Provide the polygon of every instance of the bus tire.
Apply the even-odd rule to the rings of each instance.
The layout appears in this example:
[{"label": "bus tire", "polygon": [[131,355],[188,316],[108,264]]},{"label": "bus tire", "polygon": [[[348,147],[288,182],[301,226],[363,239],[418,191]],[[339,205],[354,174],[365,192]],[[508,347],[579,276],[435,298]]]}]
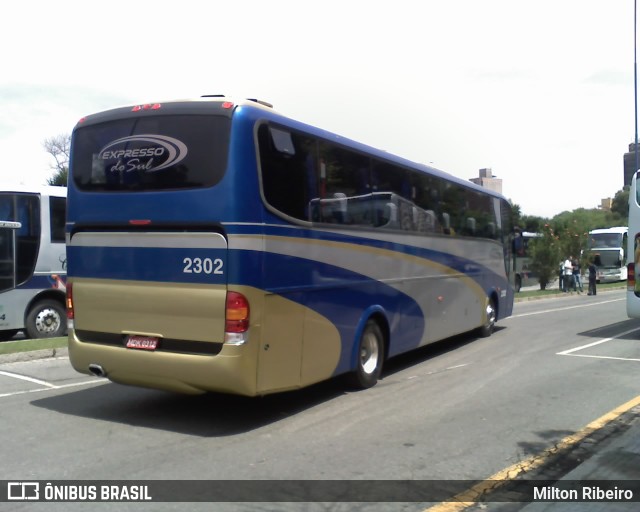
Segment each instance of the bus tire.
[{"label": "bus tire", "polygon": [[45,299],[34,304],[27,315],[25,323],[27,337],[31,339],[57,337],[66,335],[66,313],[65,309],[61,303],[55,300]]},{"label": "bus tire", "polygon": [[376,384],[381,375],[384,357],[384,336],[377,322],[371,319],[367,321],[359,340],[356,364],[356,368],[349,376],[350,384],[354,387],[360,389],[370,388]]},{"label": "bus tire", "polygon": [[480,327],[479,332],[481,337],[489,337],[494,332],[497,314],[497,308],[496,310],[495,300],[492,298],[487,298],[485,309],[485,316],[483,325]]}]

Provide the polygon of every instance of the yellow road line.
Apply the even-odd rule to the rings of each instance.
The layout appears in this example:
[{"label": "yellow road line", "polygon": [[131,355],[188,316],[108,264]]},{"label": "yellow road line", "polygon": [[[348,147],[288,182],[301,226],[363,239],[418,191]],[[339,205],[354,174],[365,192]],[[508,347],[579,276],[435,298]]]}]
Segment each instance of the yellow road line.
[{"label": "yellow road line", "polygon": [[590,423],[580,431],[563,439],[559,443],[537,455],[532,456],[509,467],[493,475],[486,480],[477,484],[453,497],[450,501],[444,502],[429,508],[424,512],[460,512],[477,503],[479,498],[488,493],[499,488],[510,480],[515,478],[519,475],[541,467],[550,457],[579,443],[593,433],[640,404],[640,395],[623,404]]}]

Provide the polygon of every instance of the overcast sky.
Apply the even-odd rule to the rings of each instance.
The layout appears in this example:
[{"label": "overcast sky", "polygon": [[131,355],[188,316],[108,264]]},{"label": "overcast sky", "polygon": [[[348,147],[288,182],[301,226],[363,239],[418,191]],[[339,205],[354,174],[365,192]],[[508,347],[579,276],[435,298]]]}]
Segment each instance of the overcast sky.
[{"label": "overcast sky", "polygon": [[523,214],[550,217],[565,210],[596,207],[604,197],[612,196],[623,187],[623,155],[635,138],[633,0],[393,0],[325,0],[318,2],[295,0],[171,1],[112,0],[106,3],[62,0],[7,3],[3,8],[3,28],[0,32],[0,147],[3,183],[44,184],[52,174],[52,160],[42,148],[45,138],[70,133],[81,116],[117,106],[220,93],[268,100],[283,114],[467,179],[478,176],[479,168],[490,168],[503,182],[503,194],[521,207]]}]

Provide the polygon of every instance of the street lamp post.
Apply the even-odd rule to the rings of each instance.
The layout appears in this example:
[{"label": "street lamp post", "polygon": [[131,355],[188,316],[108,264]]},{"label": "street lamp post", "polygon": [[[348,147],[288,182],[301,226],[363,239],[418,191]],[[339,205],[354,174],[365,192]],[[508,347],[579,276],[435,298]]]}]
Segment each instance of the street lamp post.
[{"label": "street lamp post", "polygon": [[638,141],[638,106],[637,83],[637,0],[634,0],[634,93],[635,127],[635,144],[634,148],[635,158],[635,169],[637,173],[639,168]]}]

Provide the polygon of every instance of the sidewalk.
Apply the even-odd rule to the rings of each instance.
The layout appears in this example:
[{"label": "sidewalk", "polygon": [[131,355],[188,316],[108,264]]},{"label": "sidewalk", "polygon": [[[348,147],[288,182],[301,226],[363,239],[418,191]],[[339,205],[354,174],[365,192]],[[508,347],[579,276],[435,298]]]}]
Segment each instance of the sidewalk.
[{"label": "sidewalk", "polygon": [[[560,464],[566,465],[569,470],[557,480],[558,476],[553,474],[556,468],[544,469],[532,478],[544,481],[546,485],[554,485],[555,480],[560,489],[564,484],[576,488],[580,499],[585,499],[582,493],[586,492],[591,496],[599,491],[610,489],[618,493],[619,501],[583,501],[573,500],[545,502],[541,501],[525,504],[513,504],[506,509],[530,512],[599,512],[640,510],[640,405],[636,405],[586,437],[569,451],[558,455]],[[633,493],[632,500],[624,500],[629,491]]]},{"label": "sidewalk", "polygon": [[[490,494],[482,501],[471,507],[468,511],[533,512],[628,512],[640,510],[640,395],[633,400],[618,407],[613,411],[547,450],[541,457],[545,461],[533,470],[526,471],[516,477],[517,481],[531,482],[519,491],[508,484],[495,491],[493,502]],[[538,484],[542,487],[559,489],[559,493],[566,489],[576,489],[579,500],[544,498],[531,502],[532,490]],[[582,501],[585,497],[584,492],[591,496],[600,490],[618,492],[618,501]],[[620,290],[615,288],[599,291],[597,295]],[[558,290],[558,294],[544,297],[564,297],[568,295]],[[624,500],[629,491],[632,495],[632,500]],[[539,290],[539,285],[527,289]],[[553,289],[553,284],[547,287]]]}]

